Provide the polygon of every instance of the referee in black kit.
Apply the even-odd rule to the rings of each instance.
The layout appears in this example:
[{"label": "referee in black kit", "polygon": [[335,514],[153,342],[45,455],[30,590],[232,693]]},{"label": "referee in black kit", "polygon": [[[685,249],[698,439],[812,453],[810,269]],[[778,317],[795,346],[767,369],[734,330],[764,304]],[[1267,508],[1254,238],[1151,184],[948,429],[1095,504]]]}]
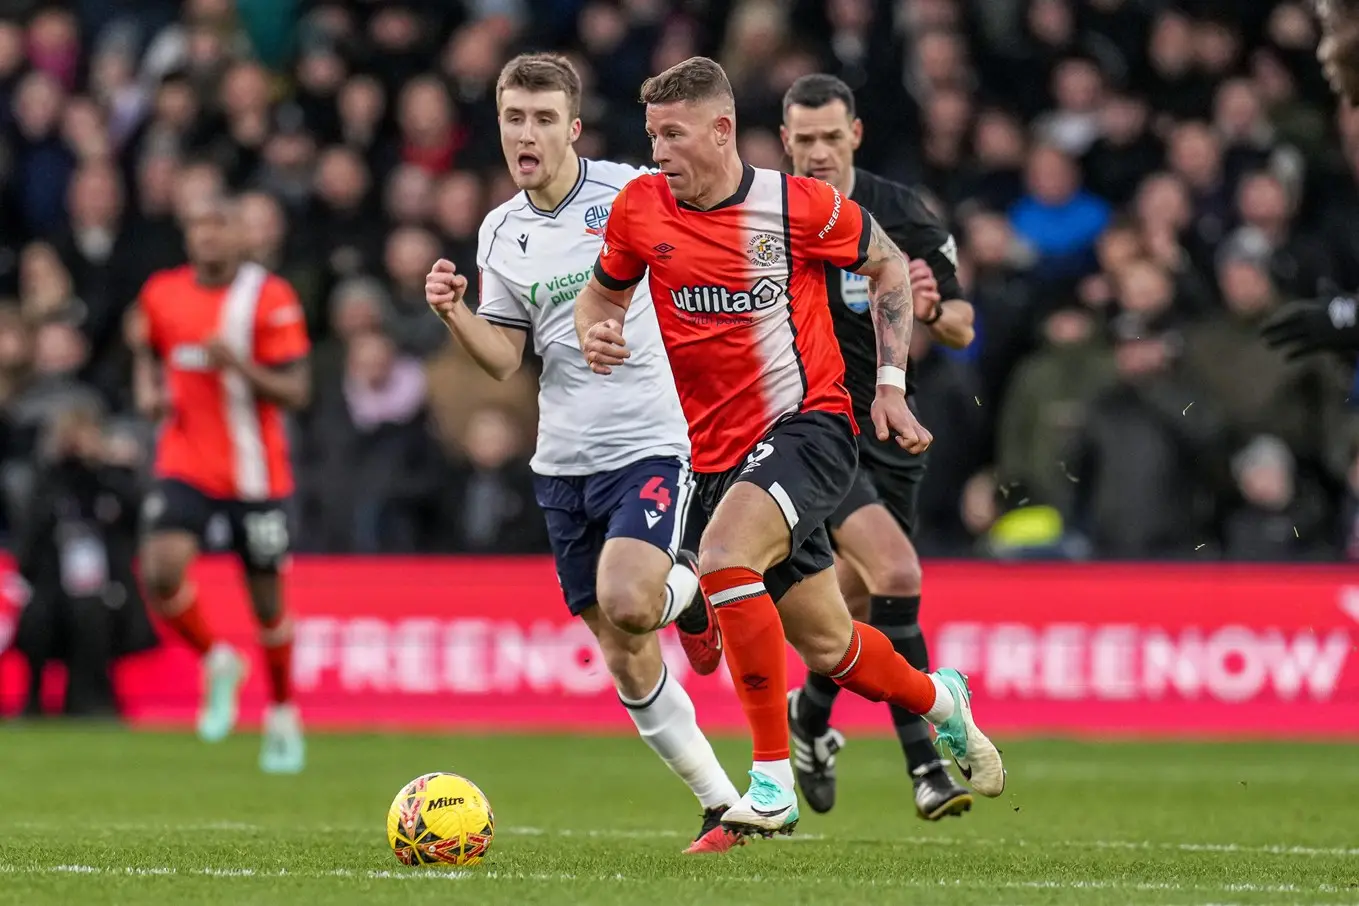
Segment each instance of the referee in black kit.
[{"label": "referee in black kit", "polygon": [[[910,260],[917,324],[926,325],[934,340],[952,348],[964,348],[973,341],[973,309],[963,298],[956,274],[956,241],[912,189],[853,167],[853,156],[862,139],[863,123],[856,117],[854,96],[844,81],[818,73],[799,78],[784,95],[782,139],[796,174],[823,179],[871,213]],[[928,670],[928,652],[917,621],[921,602],[921,566],[910,538],[915,528],[918,490],[926,469],[926,457],[909,454],[891,441],[881,442],[870,434],[859,434],[859,470],[855,484],[828,524],[837,553],[837,575],[851,612],[887,634],[896,649],[917,669]],[[797,781],[810,808],[822,814],[833,808],[836,790],[835,757],[845,738],[828,724],[839,686],[827,677],[809,673],[805,686],[788,694]],[[867,425],[876,389],[878,360],[866,278],[827,266],[827,286],[835,329],[845,361],[847,384],[859,422]],[[927,724],[915,715],[892,706],[892,719],[909,765],[918,815],[931,821],[970,809],[972,796],[955,781],[934,749]],[[906,376],[908,398],[913,392],[912,374]]]}]

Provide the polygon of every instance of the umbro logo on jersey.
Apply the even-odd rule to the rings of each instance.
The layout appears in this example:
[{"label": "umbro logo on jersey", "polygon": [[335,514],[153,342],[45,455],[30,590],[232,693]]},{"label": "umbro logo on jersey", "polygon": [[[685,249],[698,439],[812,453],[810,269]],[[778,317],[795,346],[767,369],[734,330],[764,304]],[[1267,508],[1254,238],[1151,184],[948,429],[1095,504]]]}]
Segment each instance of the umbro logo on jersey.
[{"label": "umbro logo on jersey", "polygon": [[761,279],[748,291],[734,291],[722,286],[703,286],[681,287],[670,292],[673,303],[679,310],[691,313],[743,314],[767,309],[787,301],[787,296],[782,285],[766,277]]},{"label": "umbro logo on jersey", "polygon": [[520,235],[517,240],[522,252],[526,252],[529,235],[525,233]]},{"label": "umbro logo on jersey", "polygon": [[675,250],[674,246],[664,242],[657,245],[653,246],[653,250],[659,253],[659,260],[670,260],[671,257],[669,253]]}]

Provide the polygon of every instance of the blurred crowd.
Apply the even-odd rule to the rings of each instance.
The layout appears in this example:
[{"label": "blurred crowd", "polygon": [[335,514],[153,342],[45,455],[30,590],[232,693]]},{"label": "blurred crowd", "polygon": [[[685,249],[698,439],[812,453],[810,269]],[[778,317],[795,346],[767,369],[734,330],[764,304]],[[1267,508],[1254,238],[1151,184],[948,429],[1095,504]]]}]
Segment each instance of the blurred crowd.
[{"label": "blurred crowd", "polygon": [[781,168],[780,96],[798,75],[827,70],[853,86],[865,127],[860,166],[919,186],[959,239],[962,279],[977,310],[978,342],[962,353],[931,349],[919,330],[920,408],[938,439],[922,495],[921,552],[933,555],[1285,560],[1359,558],[1359,468],[1352,363],[1318,357],[1289,361],[1261,344],[1257,324],[1281,302],[1359,285],[1359,114],[1337,113],[1314,59],[1318,30],[1305,4],[1138,0],[557,0],[0,0],[0,486],[6,532],[32,524],[55,415],[73,406],[101,411],[109,463],[144,465],[153,429],[133,418],[121,318],[152,271],[184,261],[174,207],[188,193],[221,184],[241,192],[251,255],[290,280],[302,297],[314,346],[315,401],[293,424],[299,478],[297,550],[333,552],[526,552],[546,549],[527,474],[536,417],[533,369],[501,384],[483,375],[426,311],[423,274],[441,254],[475,280],[476,231],[486,210],[513,195],[496,136],[494,83],[503,62],[521,49],[566,50],[585,76],[583,156],[648,161],[637,88],[644,77],[699,52],[721,60],[737,91],[743,157],[755,165]]}]

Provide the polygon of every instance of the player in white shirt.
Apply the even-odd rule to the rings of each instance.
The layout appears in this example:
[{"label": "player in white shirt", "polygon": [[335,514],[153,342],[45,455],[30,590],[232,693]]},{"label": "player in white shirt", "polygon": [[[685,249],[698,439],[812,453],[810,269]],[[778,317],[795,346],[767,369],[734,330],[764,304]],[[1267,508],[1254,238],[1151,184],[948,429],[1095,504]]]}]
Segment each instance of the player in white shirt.
[{"label": "player in white shirt", "polygon": [[649,296],[640,290],[627,312],[631,381],[611,381],[593,373],[582,356],[574,324],[574,299],[590,278],[614,197],[626,182],[643,171],[626,165],[580,159],[572,147],[580,131],[580,77],[565,57],[535,53],[510,60],[498,78],[497,98],[502,146],[511,174],[523,191],[485,217],[479,235],[480,300],[475,314],[462,302],[468,282],[448,261],[438,261],[427,278],[426,299],[455,337],[486,372],[503,381],[519,368],[528,333],[543,364],[538,445],[532,462],[537,500],[544,511],[566,605],[594,632],[621,699],[646,743],[689,785],[704,809],[703,827],[688,852],[724,852],[741,841],[720,826],[721,816],[740,798],[699,727],[689,695],[665,667],[656,631],[674,621],[690,663],[699,674],[712,673],[721,661],[721,640],[715,615],[699,589],[695,556],[681,548],[692,494],[687,429]]}]

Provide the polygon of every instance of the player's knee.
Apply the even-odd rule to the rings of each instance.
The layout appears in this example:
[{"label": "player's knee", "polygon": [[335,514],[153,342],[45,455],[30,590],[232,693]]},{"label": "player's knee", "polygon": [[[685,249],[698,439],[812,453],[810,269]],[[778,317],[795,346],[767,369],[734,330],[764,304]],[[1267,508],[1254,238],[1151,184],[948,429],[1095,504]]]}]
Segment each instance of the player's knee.
[{"label": "player's knee", "polygon": [[867,582],[871,594],[882,596],[912,596],[920,594],[922,585],[922,568],[916,552],[910,547],[888,558],[868,571]]},{"label": "player's knee", "polygon": [[[732,510],[720,510],[706,527],[701,538],[698,553],[700,575],[705,575],[719,570],[737,567],[746,568],[762,573],[788,556],[790,539],[786,523],[776,514],[769,520],[752,520],[749,514],[733,516]],[[755,495],[765,503],[769,503],[769,496],[752,485],[739,483],[729,494],[743,502]]]},{"label": "player's knee", "polygon": [[796,642],[794,646],[810,671],[826,675],[832,674],[840,664],[850,644],[850,638],[842,634],[827,631],[810,634],[805,634]]},{"label": "player's knee", "polygon": [[162,605],[172,602],[179,592],[185,579],[185,566],[171,559],[153,555],[142,557],[140,568],[142,585],[151,605],[158,608]]},{"label": "player's knee", "polygon": [[169,531],[153,531],[143,539],[137,554],[139,584],[149,604],[159,612],[172,614],[181,603],[177,599],[186,581],[189,567],[198,551],[196,538],[178,529]]},{"label": "player's knee", "polygon": [[720,534],[710,532],[704,534],[698,555],[700,576],[724,569],[735,567],[744,567],[758,570],[761,565],[753,562],[757,559],[739,545],[731,543]]},{"label": "player's knee", "polygon": [[661,615],[660,589],[650,588],[649,584],[626,576],[600,578],[597,595],[599,606],[604,615],[613,626],[629,634],[643,634],[654,630]]}]

